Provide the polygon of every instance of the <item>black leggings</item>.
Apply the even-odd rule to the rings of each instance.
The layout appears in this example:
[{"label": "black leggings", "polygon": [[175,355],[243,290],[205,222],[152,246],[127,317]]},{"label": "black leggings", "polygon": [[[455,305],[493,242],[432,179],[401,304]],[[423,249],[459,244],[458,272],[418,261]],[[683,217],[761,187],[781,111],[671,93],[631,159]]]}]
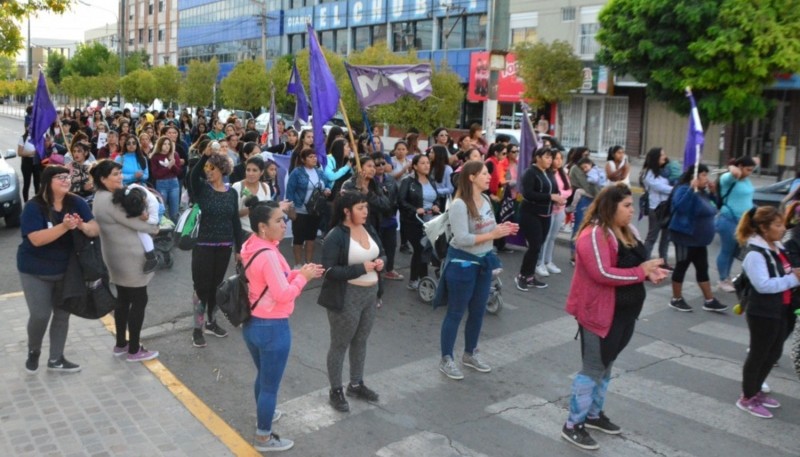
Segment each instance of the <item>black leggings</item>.
[{"label": "black leggings", "polygon": [[195,291],[201,303],[205,304],[206,313],[208,317],[208,322],[214,322],[213,315],[216,305],[216,290],[218,286],[224,279],[231,256],[231,246],[213,246],[197,245],[193,248],[192,255],[192,278]]},{"label": "black leggings", "polygon": [[408,240],[411,244],[413,249],[413,253],[411,258],[410,271],[410,280],[412,281],[420,279],[423,277],[427,276],[428,271],[427,266],[427,262],[423,260],[423,248],[421,242],[424,234],[422,224],[418,223],[407,223],[406,232]]},{"label": "black leggings", "polygon": [[743,367],[743,373],[742,388],[744,397],[749,399],[758,393],[761,389],[762,384],[766,379],[775,363],[779,360],[783,350],[783,346],[786,336],[787,323],[784,317],[777,319],[748,315],[746,316],[750,334],[750,340],[749,351]]},{"label": "black leggings", "polygon": [[384,271],[394,271],[394,264],[397,245],[397,232],[396,227],[392,228],[380,228],[379,234],[387,259]]},{"label": "black leggings", "polygon": [[550,216],[545,217],[533,214],[530,207],[523,207],[523,211],[520,212],[520,229],[528,244],[528,248],[522,260],[520,268],[520,275],[526,277],[533,276],[541,248],[548,234],[550,226]]},{"label": "black leggings", "polygon": [[143,324],[145,314],[145,310],[148,300],[147,287],[126,287],[117,285],[117,301],[114,313],[115,324],[116,328],[116,346],[121,348],[125,346],[126,342],[126,330],[129,336],[128,345],[129,354],[134,354],[139,351],[140,343],[140,335]]},{"label": "black leggings", "polygon": [[29,189],[32,179],[33,181],[33,191],[34,195],[38,192],[40,180],[40,174],[41,166],[34,163],[34,157],[21,157],[21,170],[23,177],[23,184],[22,191],[23,201],[27,202],[29,198]]},{"label": "black leggings", "polygon": [[677,261],[672,276],[672,282],[679,283],[683,283],[687,271],[690,264],[694,265],[696,272],[696,281],[699,283],[708,282],[710,279],[708,269],[709,271],[708,255],[706,246],[696,247],[675,247],[679,250],[686,250],[685,255],[682,259]]}]

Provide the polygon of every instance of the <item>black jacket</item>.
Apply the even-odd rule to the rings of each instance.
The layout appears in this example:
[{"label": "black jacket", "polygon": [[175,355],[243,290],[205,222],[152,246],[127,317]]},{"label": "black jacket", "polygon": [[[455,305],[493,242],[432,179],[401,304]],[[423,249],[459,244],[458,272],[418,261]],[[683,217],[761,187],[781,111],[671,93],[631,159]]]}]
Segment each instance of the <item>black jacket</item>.
[{"label": "black jacket", "polygon": [[[771,294],[761,294],[754,287],[751,292],[749,303],[746,309],[746,314],[766,318],[779,319],[783,318],[787,309],[783,302],[783,292]],[[755,251],[764,256],[764,260],[766,264],[768,273],[770,278],[782,277],[788,274],[793,274],[791,271],[787,272],[783,271],[782,263],[777,253],[751,244],[745,248],[749,251]],[[782,253],[789,259],[790,258],[786,251],[782,249]]]},{"label": "black jacket", "polygon": [[[390,201],[388,196],[384,193],[383,188],[376,183],[374,179],[369,182],[367,195],[368,209],[368,221],[376,230],[380,230],[380,224],[383,218],[389,210],[390,206]],[[357,188],[357,176],[354,175],[342,184],[341,191],[350,191],[361,192]]]},{"label": "black jacket", "polygon": [[[350,241],[350,230],[347,226],[340,224],[329,231],[324,240],[322,254],[322,265],[325,270],[318,300],[318,304],[332,311],[339,311],[343,309],[346,289],[349,285],[347,281],[357,278],[365,274],[366,270],[363,264],[348,265],[348,261]],[[369,224],[364,225],[372,240],[379,246],[379,258],[386,262],[386,255],[376,230]]]},{"label": "black jacket", "polygon": [[[415,174],[406,177],[401,180],[398,197],[398,202],[401,218],[401,224],[421,224],[417,218],[417,209],[423,208],[423,194],[422,185],[417,179]],[[446,197],[439,195],[437,191],[437,198],[435,205],[439,207],[440,211],[444,213],[446,202]],[[435,191],[437,188],[436,183],[429,179],[429,182],[433,187]]]},{"label": "black jacket", "polygon": [[521,181],[523,201],[521,205],[521,211],[531,211],[533,214],[541,216],[550,216],[552,209],[552,203],[551,194],[559,194],[558,187],[553,172],[549,170],[545,173],[538,167],[534,165],[524,171]]}]

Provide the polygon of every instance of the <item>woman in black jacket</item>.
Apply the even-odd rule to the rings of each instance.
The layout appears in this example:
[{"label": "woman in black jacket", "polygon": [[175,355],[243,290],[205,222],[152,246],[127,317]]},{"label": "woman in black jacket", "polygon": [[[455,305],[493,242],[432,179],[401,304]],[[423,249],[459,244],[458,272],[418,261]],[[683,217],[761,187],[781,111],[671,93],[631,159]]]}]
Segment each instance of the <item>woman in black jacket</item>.
[{"label": "woman in black jacket", "polygon": [[380,224],[383,217],[390,208],[390,202],[387,196],[381,187],[375,182],[376,168],[375,162],[371,156],[360,156],[361,169],[349,179],[342,184],[341,192],[352,191],[360,192],[365,195],[367,199],[369,212],[367,221],[377,232],[380,228]]},{"label": "woman in black jacket", "polygon": [[417,289],[421,278],[427,276],[427,264],[422,257],[423,248],[421,243],[424,233],[422,221],[427,221],[444,210],[446,199],[438,194],[436,184],[429,178],[430,170],[430,162],[427,156],[419,154],[413,158],[412,163],[413,174],[401,180],[398,202],[401,216],[401,228],[414,249],[411,259],[409,289]]},{"label": "woman in black jacket", "polygon": [[322,264],[325,271],[318,303],[327,309],[331,342],[327,357],[327,367],[331,389],[329,395],[330,404],[338,411],[347,412],[349,407],[342,384],[342,371],[345,354],[349,351],[350,381],[346,390],[346,395],[377,403],[379,395],[364,385],[363,378],[367,339],[375,319],[376,304],[375,300],[379,279],[378,273],[384,269],[385,254],[376,230],[367,222],[369,210],[366,195],[359,192],[345,191],[336,199],[331,231],[326,235],[322,253]]},{"label": "woman in black jacket", "polygon": [[520,228],[528,244],[528,249],[523,258],[519,273],[515,279],[518,290],[527,291],[530,287],[545,288],[547,284],[535,278],[534,273],[540,250],[547,236],[550,226],[550,218],[553,203],[565,205],[565,199],[560,195],[553,171],[551,170],[552,156],[551,149],[545,147],[539,149],[534,152],[535,163],[525,171],[521,178],[523,200],[520,209]]}]

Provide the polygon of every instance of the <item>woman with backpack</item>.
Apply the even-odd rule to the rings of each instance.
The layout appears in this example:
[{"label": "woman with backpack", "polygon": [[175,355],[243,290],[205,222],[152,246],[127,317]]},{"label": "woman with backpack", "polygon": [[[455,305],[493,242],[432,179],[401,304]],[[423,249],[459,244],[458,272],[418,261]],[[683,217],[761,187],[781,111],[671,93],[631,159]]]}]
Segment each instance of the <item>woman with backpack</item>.
[{"label": "woman with backpack", "polygon": [[736,240],[748,249],[742,267],[752,287],[745,312],[750,333],[750,345],[743,369],[742,394],[735,404],[739,408],[759,418],[772,418],[771,409],[780,407],[780,403],[762,391],[762,385],[782,353],[787,329],[786,317],[791,307],[792,290],[800,285],[800,268],[792,268],[788,256],[781,242],[786,230],[782,215],[773,207],[753,207],[745,212],[738,224],[736,232]]},{"label": "woman with backpack", "polygon": [[707,166],[700,164],[697,169],[697,177],[693,166],[685,172],[680,179],[671,198],[672,217],[669,224],[670,238],[675,243],[676,262],[672,277],[672,298],[668,306],[678,311],[691,312],[692,308],[684,299],[682,295],[683,280],[690,264],[695,265],[696,279],[704,298],[703,310],[721,312],[728,309],[713,296],[710,283],[707,246],[714,240],[714,220],[716,209],[707,190],[709,182],[708,176],[709,170]]},{"label": "woman with backpack", "polygon": [[757,166],[756,160],[748,156],[743,156],[734,160],[732,164],[728,167],[728,171],[721,176],[717,190],[720,200],[718,204],[720,211],[715,222],[715,230],[720,234],[720,249],[716,262],[720,280],[718,284],[719,289],[726,292],[735,292],[730,276],[730,272],[737,249],[737,242],[735,238],[736,227],[743,214],[750,210],[753,206],[754,187],[749,177]]},{"label": "woman with backpack", "polygon": [[[648,151],[640,177],[640,181],[648,196],[647,206],[649,210],[648,215],[648,231],[645,241],[645,257],[650,258],[654,245],[661,235],[658,247],[658,257],[667,261],[669,242],[669,232],[667,226],[662,226],[663,208],[667,208],[666,211],[670,211],[669,198],[673,188],[669,182],[666,167],[668,158],[662,147],[654,147]],[[671,267],[666,262],[663,267],[671,271]],[[662,204],[662,210],[658,208]]]},{"label": "woman with backpack", "polygon": [[251,197],[248,203],[248,218],[254,234],[242,245],[242,265],[249,265],[245,273],[249,283],[249,300],[254,306],[251,317],[243,326],[242,332],[245,342],[255,364],[257,373],[254,386],[257,411],[257,427],[254,445],[258,451],[281,451],[290,449],[294,445],[293,441],[281,438],[273,432],[272,423],[281,414],[276,409],[278,391],[291,347],[291,333],[289,318],[293,312],[296,300],[310,280],[321,276],[323,272],[321,265],[308,263],[298,270],[292,270],[280,252],[279,245],[286,232],[284,214],[276,201],[261,201]]}]

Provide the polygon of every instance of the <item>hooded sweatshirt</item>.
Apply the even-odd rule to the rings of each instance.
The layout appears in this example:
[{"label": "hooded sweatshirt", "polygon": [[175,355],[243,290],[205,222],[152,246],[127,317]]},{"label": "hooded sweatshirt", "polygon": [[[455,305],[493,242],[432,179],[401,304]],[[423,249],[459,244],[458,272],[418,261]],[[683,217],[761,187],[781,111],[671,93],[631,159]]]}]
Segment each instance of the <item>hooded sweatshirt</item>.
[{"label": "hooded sweatshirt", "polygon": [[264,319],[282,319],[289,318],[294,309],[295,301],[308,281],[296,270],[291,270],[287,262],[278,249],[278,242],[266,241],[252,234],[243,245],[241,253],[243,265],[247,265],[251,258],[260,250],[264,248],[268,249],[258,255],[245,273],[249,283],[249,299],[251,303],[256,302],[266,286],[268,288],[265,294],[258,302],[252,312],[252,316]]}]

